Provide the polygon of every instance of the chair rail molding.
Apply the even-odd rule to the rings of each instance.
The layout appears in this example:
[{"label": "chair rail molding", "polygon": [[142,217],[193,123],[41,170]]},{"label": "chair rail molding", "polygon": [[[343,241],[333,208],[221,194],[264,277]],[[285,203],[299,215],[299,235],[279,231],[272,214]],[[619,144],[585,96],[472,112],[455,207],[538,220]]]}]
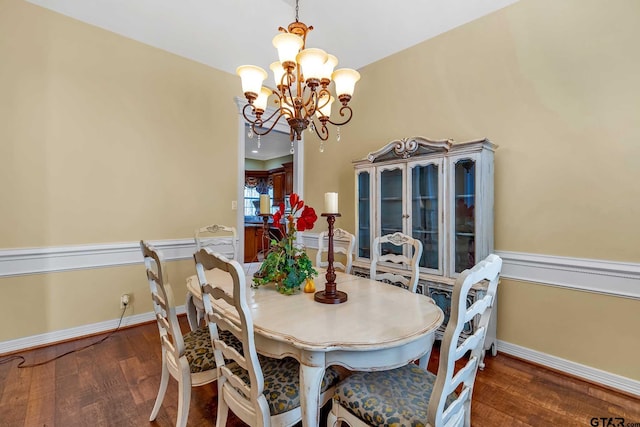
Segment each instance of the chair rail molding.
[{"label": "chair rail molding", "polygon": [[504,251],[495,251],[503,260],[502,277],[510,279],[582,291],[636,299],[640,299],[640,264],[602,260],[577,258]]},{"label": "chair rail molding", "polygon": [[[586,292],[590,292],[635,299],[640,299],[640,263],[632,263],[556,256],[506,251],[494,251],[503,259],[502,278],[528,282],[536,284],[559,287]],[[306,247],[317,250],[317,241],[319,233],[305,232],[300,239]]]},{"label": "chair rail molding", "polygon": [[[139,242],[115,243],[83,245],[73,245],[54,247],[7,249],[0,249],[0,278],[33,274],[51,273],[75,270],[122,266],[143,263]],[[191,258],[196,249],[194,239],[158,240],[149,242],[163,254],[165,261],[183,260]]]},{"label": "chair rail molding", "polygon": [[[495,251],[503,260],[503,278],[582,291],[635,299],[640,299],[640,263],[633,263],[554,256],[504,251]],[[33,274],[41,274],[75,270],[123,266],[142,263],[138,241],[117,243],[32,248],[0,249],[0,278]],[[195,243],[193,238],[149,241],[162,252],[166,261],[190,259],[195,251]],[[299,240],[306,248],[317,249],[319,233],[306,232],[300,233]]]}]

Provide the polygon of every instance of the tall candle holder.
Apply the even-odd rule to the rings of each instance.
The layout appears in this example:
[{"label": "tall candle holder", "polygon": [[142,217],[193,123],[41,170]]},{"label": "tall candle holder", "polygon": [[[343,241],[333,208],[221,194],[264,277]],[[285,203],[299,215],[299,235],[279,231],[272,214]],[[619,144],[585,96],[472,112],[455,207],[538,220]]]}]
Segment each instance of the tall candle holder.
[{"label": "tall candle holder", "polygon": [[325,284],[325,290],[316,292],[314,296],[315,301],[327,304],[339,304],[347,301],[347,293],[337,290],[335,280],[336,276],[333,264],[334,262],[334,247],[333,242],[335,218],[342,215],[338,213],[322,213],[321,216],[326,217],[328,224],[328,251],[327,260],[328,264],[325,277],[327,281]]},{"label": "tall candle holder", "polygon": [[[266,253],[268,248],[269,236],[269,219],[274,215],[270,214],[262,214],[262,213],[258,215],[262,218],[263,224],[263,235],[261,241],[262,250],[263,256],[267,257],[266,256]],[[266,244],[264,243],[267,242]]]}]

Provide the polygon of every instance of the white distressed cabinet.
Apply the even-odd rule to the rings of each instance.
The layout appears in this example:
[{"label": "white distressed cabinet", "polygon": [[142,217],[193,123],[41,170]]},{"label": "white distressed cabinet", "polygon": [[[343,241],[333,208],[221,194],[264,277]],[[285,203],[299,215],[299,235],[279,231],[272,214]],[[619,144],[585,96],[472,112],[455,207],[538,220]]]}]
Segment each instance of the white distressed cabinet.
[{"label": "white distressed cabinet", "polygon": [[[458,274],[488,256],[493,250],[493,161],[496,145],[485,139],[455,144],[450,140],[432,141],[421,136],[393,141],[360,160],[354,161],[356,193],[356,257],[354,263],[354,274],[368,277],[371,245],[375,237],[399,231],[420,240],[423,244],[418,291],[433,298],[446,314],[439,336],[443,332],[449,317],[452,286]],[[496,307],[485,343],[486,349],[496,354]],[[480,286],[470,295],[469,304],[484,295],[485,289]],[[390,245],[382,250],[387,253],[403,249]],[[475,319],[465,326],[465,332],[473,332]]]}]

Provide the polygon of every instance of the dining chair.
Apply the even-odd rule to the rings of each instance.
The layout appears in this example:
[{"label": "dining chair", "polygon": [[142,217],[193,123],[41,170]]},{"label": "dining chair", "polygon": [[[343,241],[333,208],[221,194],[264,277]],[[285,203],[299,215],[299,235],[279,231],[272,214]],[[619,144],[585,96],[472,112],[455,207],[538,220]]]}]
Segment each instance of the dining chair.
[{"label": "dining chair", "polygon": [[[217,224],[213,224],[196,229],[194,234],[194,238],[197,250],[207,247],[211,248],[215,252],[220,252],[230,259],[237,259],[237,232],[235,227],[228,226]],[[200,293],[195,294],[191,291],[188,291],[186,297],[185,308],[189,325],[192,330],[196,329],[201,325],[204,314],[204,309]]]},{"label": "dining chair", "polygon": [[[355,246],[355,236],[352,234],[340,228],[336,228],[334,231],[334,254],[344,254],[346,260],[346,264],[339,261],[334,261],[334,268],[339,269],[350,275],[352,269],[352,265]],[[324,231],[319,234],[318,241],[318,250],[316,256],[316,267],[328,267],[328,262],[323,260],[324,256],[328,251],[328,231]]]},{"label": "dining chair", "polygon": [[[384,425],[422,425],[434,427],[470,426],[471,397],[478,367],[482,360],[486,332],[495,300],[502,261],[497,255],[492,254],[472,268],[462,272],[456,280],[453,291],[450,320],[446,327],[440,352],[439,366],[436,376],[412,363],[393,370],[373,372],[356,372],[338,384],[326,426],[333,426],[340,420],[351,426]],[[486,295],[467,308],[466,301],[471,287],[481,282],[488,282]],[[459,344],[459,339],[465,323],[478,316],[478,327],[474,333]],[[467,361],[461,360],[470,351]]]},{"label": "dining chair", "polygon": [[[299,372],[299,362],[291,357],[277,359],[259,355],[255,343],[253,322],[251,312],[247,299],[247,288],[245,276],[241,265],[236,260],[230,260],[205,248],[198,251],[194,255],[198,279],[201,285],[205,310],[205,319],[208,324],[219,374],[218,385],[218,403],[216,427],[225,427],[229,408],[245,423],[251,426],[290,426],[301,420]],[[338,371],[330,367],[325,371],[321,391],[321,403],[326,403],[333,394],[335,384],[340,379]],[[233,282],[232,294],[227,292],[218,284],[207,279],[206,271],[218,269],[229,274]],[[220,334],[226,331],[234,335],[241,343],[241,349],[228,345],[226,340],[220,340]],[[230,310],[233,314],[228,314],[225,310]]]},{"label": "dining chair", "polygon": [[141,240],[140,245],[143,256],[152,299],[154,312],[159,331],[162,350],[162,371],[159,390],[149,420],[154,421],[157,416],[165,395],[170,377],[174,378],[178,383],[178,408],[176,426],[186,426],[191,398],[191,388],[215,381],[218,377],[213,350],[209,336],[209,330],[204,326],[194,331],[182,334],[176,313],[171,286],[165,279],[164,264],[159,252],[151,245]]},{"label": "dining chair", "polygon": [[[423,248],[422,242],[400,232],[395,233],[377,237],[374,239],[370,270],[370,278],[374,280],[387,282],[393,284],[399,284],[415,294],[419,278],[419,261],[422,255]],[[405,248],[413,254],[409,256],[405,255],[407,251],[403,250],[401,254],[397,254],[390,250],[385,251],[386,245],[392,245]],[[391,263],[398,267],[407,269],[411,272],[409,278],[405,273],[400,270],[388,269],[379,269],[385,263]]]}]

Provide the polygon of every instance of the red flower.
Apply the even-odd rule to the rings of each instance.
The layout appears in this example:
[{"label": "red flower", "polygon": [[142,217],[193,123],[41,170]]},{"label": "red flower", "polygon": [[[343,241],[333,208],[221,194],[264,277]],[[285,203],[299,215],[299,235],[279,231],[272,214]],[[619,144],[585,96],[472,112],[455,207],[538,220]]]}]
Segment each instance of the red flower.
[{"label": "red flower", "polygon": [[298,195],[295,193],[291,193],[289,197],[290,205],[291,209],[296,209],[299,200],[300,200]]},{"label": "red flower", "polygon": [[280,203],[279,208],[279,210],[274,213],[273,218],[273,224],[279,227],[283,216],[284,215],[285,207],[284,203]]},{"label": "red flower", "polygon": [[300,217],[298,219],[296,227],[297,231],[303,231],[312,229],[316,220],[317,220],[317,216],[314,209],[308,206],[305,206]]},{"label": "red flower", "polygon": [[279,210],[277,212],[273,214],[273,224],[276,224],[274,225],[279,226],[281,219],[282,215]]}]

